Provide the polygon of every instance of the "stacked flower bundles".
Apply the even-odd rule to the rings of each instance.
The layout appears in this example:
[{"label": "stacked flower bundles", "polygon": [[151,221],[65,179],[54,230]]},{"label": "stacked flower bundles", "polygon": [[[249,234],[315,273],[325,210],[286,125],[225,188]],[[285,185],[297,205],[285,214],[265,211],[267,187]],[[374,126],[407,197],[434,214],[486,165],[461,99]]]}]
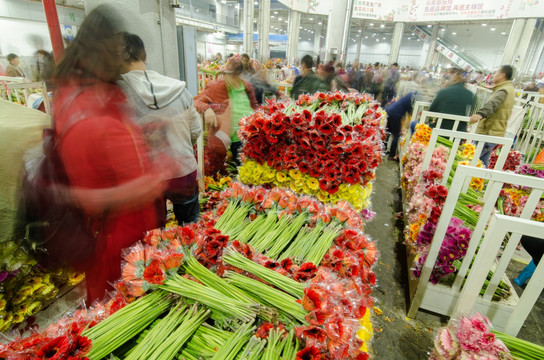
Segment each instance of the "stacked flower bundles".
[{"label": "stacked flower bundles", "polygon": [[384,118],[378,104],[369,100],[365,95],[346,95],[341,93],[329,94],[318,93],[313,96],[302,95],[295,104],[289,104],[270,102],[259,111],[242,120],[240,124],[239,137],[244,142],[242,159],[244,163],[239,172],[241,180],[245,183],[254,185],[267,184],[289,188],[299,193],[317,196],[322,202],[335,203],[340,200],[349,201],[358,211],[368,207],[372,181],[375,176],[375,169],[381,162],[382,143],[384,136],[383,124]]}]

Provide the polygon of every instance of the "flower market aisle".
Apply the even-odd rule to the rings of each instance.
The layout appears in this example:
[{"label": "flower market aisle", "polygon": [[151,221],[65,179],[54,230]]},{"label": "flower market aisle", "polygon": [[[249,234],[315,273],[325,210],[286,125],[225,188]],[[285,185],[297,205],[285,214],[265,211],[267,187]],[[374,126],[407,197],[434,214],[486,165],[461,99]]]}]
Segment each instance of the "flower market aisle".
[{"label": "flower market aisle", "polygon": [[416,320],[406,318],[408,303],[408,293],[406,255],[402,232],[403,226],[402,220],[396,218],[396,213],[402,210],[399,188],[399,169],[398,162],[385,160],[377,169],[372,205],[372,209],[376,214],[375,218],[365,225],[365,233],[375,241],[380,255],[379,261],[373,269],[376,273],[377,281],[373,295],[376,299],[374,322],[375,331],[373,346],[376,360],[395,359],[415,360],[428,358],[428,353],[432,347],[435,331],[447,323],[447,319],[429,313],[419,312]]},{"label": "flower market aisle", "polygon": [[[396,214],[402,210],[399,188],[399,167],[397,162],[385,160],[377,169],[372,206],[372,210],[376,212],[376,217],[365,225],[365,233],[376,242],[379,253],[379,261],[373,269],[376,274],[377,280],[373,295],[376,299],[375,306],[378,310],[373,317],[375,329],[373,343],[375,360],[396,359],[416,360],[427,359],[437,331],[447,325],[448,318],[424,311],[419,311],[415,320],[406,318],[407,309],[409,304],[408,286],[407,282],[408,276],[405,245],[403,245],[403,221],[396,218]],[[544,346],[544,295],[541,295],[517,337]],[[507,271],[510,278],[514,277],[524,268],[525,264],[513,261]],[[519,286],[513,285],[519,296],[523,291]]]}]

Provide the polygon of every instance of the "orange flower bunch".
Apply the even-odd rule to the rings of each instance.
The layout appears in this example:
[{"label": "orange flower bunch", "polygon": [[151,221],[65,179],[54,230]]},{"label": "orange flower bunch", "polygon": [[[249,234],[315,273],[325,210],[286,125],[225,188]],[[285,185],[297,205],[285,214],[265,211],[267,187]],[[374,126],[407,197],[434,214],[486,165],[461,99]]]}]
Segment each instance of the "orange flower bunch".
[{"label": "orange flower bunch", "polygon": [[431,137],[432,129],[427,125],[422,123],[416,125],[416,131],[413,135],[410,142],[412,144],[416,142],[421,143],[425,145],[428,145]]}]

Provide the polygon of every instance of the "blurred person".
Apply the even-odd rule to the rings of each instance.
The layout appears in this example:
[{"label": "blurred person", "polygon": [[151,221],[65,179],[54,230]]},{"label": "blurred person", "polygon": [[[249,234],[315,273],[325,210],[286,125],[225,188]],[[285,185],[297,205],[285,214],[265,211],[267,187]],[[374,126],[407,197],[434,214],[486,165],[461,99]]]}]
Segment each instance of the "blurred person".
[{"label": "blurred person", "polygon": [[147,56],[143,41],[139,36],[132,34],[124,34],[124,59],[121,69],[121,79],[117,82],[127,96],[130,109],[134,114],[134,120],[141,128],[152,149],[167,157],[168,161],[167,165],[172,169],[172,175],[165,193],[165,198],[172,201],[174,213],[179,225],[196,222],[200,211],[198,198],[199,192],[197,179],[198,169],[193,147],[202,131],[200,114],[195,109],[192,96],[187,89],[185,82],[164,76],[152,70],[148,70],[145,63]]},{"label": "blurred person", "polygon": [[[493,76],[494,87],[491,95],[483,107],[470,117],[470,123],[479,123],[476,132],[478,134],[504,137],[507,126],[507,122],[510,117],[514,105],[515,91],[512,81],[513,73],[513,68],[509,65],[503,65]],[[480,158],[487,168],[490,156],[495,144],[486,142],[482,151]]]},{"label": "blurred person", "polygon": [[384,84],[383,97],[382,106],[384,106],[388,103],[394,98],[395,94],[395,90],[396,86],[400,79],[400,76],[398,63],[393,63],[390,69],[387,70],[386,75],[386,79]]},{"label": "blurred person", "polygon": [[349,84],[349,75],[347,71],[341,62],[340,62],[336,64],[336,75],[341,79],[345,82],[343,83]]},{"label": "blurred person", "polygon": [[348,92],[348,85],[337,75],[334,67],[332,61],[323,67],[323,71],[322,78],[328,91],[341,91]]},{"label": "blurred person", "polygon": [[529,92],[538,92],[539,90],[539,88],[534,81],[531,81],[524,89],[524,91]]},{"label": "blurred person", "polygon": [[218,52],[216,55],[215,59],[212,61],[215,63],[219,63],[217,64],[223,65],[224,63],[222,56],[222,54]]},{"label": "blurred person", "polygon": [[25,78],[26,77],[23,71],[19,65],[20,61],[19,56],[13,53],[11,53],[7,55],[8,64],[5,69],[7,76],[12,77],[21,77]]},{"label": "blurred person", "polygon": [[391,143],[388,153],[388,160],[398,161],[397,152],[398,142],[401,132],[402,118],[407,114],[412,113],[413,109],[414,98],[416,94],[415,92],[410,92],[385,108],[387,115],[387,131],[389,131],[393,137]]},{"label": "blurred person", "polygon": [[254,69],[250,58],[248,54],[242,54],[241,57],[242,68],[243,68],[241,76],[242,79],[249,82],[252,75],[254,75],[256,69]]},{"label": "blurred person", "polygon": [[54,73],[55,65],[55,61],[52,53],[48,52],[44,50],[37,50],[34,57],[34,77],[35,81],[44,81],[49,86]]},{"label": "blurred person", "polygon": [[164,213],[160,206],[168,169],[155,169],[148,156],[148,150],[143,134],[125,112],[127,106],[126,97],[116,84],[122,63],[123,43],[120,33],[119,16],[111,6],[101,5],[89,13],[81,25],[74,41],[66,50],[63,60],[58,64],[54,78],[54,136],[57,150],[70,183],[70,194],[85,214],[85,222],[96,235],[96,245],[91,268],[86,271],[87,294],[89,303],[96,299],[102,299],[110,285],[121,276],[121,251],[141,239],[146,231],[156,228],[164,222]]},{"label": "blurred person", "polygon": [[[465,87],[466,81],[463,70],[459,68],[450,68],[448,72],[449,74],[449,80],[446,87],[439,91],[432,102],[428,111],[463,116],[468,116],[474,102],[475,98],[474,94]],[[442,120],[440,128],[449,130],[453,130],[454,120]],[[459,122],[457,129],[458,131],[467,132],[467,122]]]},{"label": "blurred person", "polygon": [[220,70],[224,75],[223,79],[219,79],[207,84],[203,91],[194,98],[194,106],[203,115],[205,122],[209,129],[208,152],[210,157],[214,159],[206,169],[206,175],[213,176],[222,168],[227,154],[226,150],[230,147],[234,161],[240,166],[239,151],[242,145],[237,133],[240,119],[251,114],[259,106],[255,97],[255,93],[252,85],[241,78],[243,69],[241,56],[237,55],[228,59],[226,64]]},{"label": "blurred person", "polygon": [[370,85],[370,92],[374,97],[377,101],[380,96],[382,91],[383,79],[383,70],[380,63],[376,62],[374,65],[374,68],[372,74],[372,79]]},{"label": "blurred person", "polygon": [[301,60],[300,67],[302,74],[296,77],[293,86],[292,90],[290,95],[292,99],[298,99],[299,95],[304,94],[313,94],[319,91],[328,91],[326,86],[320,78],[312,69],[314,65],[312,57],[309,55],[305,55]]}]

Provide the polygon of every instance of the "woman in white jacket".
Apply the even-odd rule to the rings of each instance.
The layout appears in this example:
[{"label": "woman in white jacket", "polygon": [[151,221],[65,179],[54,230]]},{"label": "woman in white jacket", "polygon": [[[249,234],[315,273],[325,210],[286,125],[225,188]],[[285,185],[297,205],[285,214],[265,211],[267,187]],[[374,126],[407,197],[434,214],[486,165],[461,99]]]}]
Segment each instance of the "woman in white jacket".
[{"label": "woman in white jacket", "polygon": [[173,176],[164,197],[170,199],[174,206],[174,213],[180,225],[196,221],[199,214],[198,189],[198,169],[193,147],[202,130],[200,114],[196,110],[193,104],[193,98],[187,89],[185,82],[164,76],[145,67],[146,53],[143,42],[137,35],[125,34],[125,42],[124,61],[121,71],[121,78],[118,83],[127,96],[135,121],[143,130],[156,160],[172,169]]}]

